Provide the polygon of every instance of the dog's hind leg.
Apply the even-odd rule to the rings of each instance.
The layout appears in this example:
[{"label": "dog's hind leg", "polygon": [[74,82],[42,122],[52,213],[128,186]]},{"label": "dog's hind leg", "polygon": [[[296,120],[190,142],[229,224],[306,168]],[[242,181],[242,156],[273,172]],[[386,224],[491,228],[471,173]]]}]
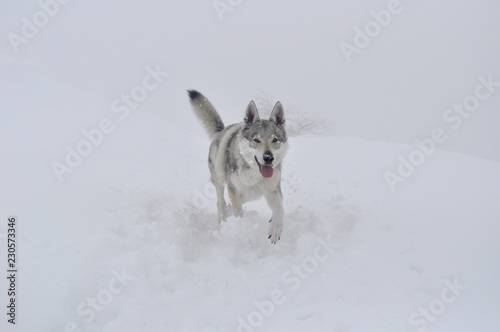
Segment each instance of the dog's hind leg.
[{"label": "dog's hind leg", "polygon": [[226,215],[227,217],[226,208],[226,204],[224,196],[224,184],[221,183],[216,181],[214,177],[212,175],[211,180],[211,181],[214,185],[216,189],[217,199],[218,221],[220,224],[222,221],[226,221]]},{"label": "dog's hind leg", "polygon": [[230,183],[228,183],[228,190],[233,209],[233,212],[236,217],[243,217],[243,212],[242,203],[238,193],[235,187]]}]

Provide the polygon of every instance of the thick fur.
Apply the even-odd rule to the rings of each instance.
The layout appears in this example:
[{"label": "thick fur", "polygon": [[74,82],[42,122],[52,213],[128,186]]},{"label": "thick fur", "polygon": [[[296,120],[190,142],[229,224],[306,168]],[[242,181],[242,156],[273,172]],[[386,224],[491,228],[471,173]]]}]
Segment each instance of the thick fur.
[{"label": "thick fur", "polygon": [[205,128],[212,141],[210,146],[208,162],[211,175],[211,180],[216,189],[217,196],[218,222],[225,221],[227,216],[226,202],[224,196],[224,189],[227,184],[229,197],[231,201],[234,215],[242,218],[243,214],[242,205],[246,202],[265,196],[272,213],[268,235],[272,243],[276,243],[280,238],[283,228],[284,211],[283,206],[283,196],[281,190],[281,163],[288,149],[288,141],[285,126],[284,109],[279,101],[274,107],[269,120],[261,120],[254,102],[250,102],[246,109],[244,121],[225,127],[218,113],[209,101],[200,93],[194,90],[189,90],[188,93],[195,113]]},{"label": "thick fur", "polygon": [[198,92],[194,90],[188,90],[188,92],[194,112],[201,121],[211,140],[215,139],[218,133],[222,131],[225,127],[223,122],[219,115],[211,103],[202,95]]}]

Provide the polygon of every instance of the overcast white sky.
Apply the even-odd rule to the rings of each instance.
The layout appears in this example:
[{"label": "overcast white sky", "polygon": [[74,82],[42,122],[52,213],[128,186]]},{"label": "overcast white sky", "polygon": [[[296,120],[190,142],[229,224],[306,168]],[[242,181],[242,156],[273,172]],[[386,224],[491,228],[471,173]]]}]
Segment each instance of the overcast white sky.
[{"label": "overcast white sky", "polygon": [[[185,89],[194,88],[204,93],[216,106],[228,122],[240,121],[246,102],[264,92],[274,100],[280,100],[290,112],[302,112],[330,122],[333,135],[358,137],[411,144],[414,140],[430,137],[432,130],[439,127],[446,131],[448,139],[443,148],[500,161],[500,86],[456,129],[442,119],[445,111],[474,93],[480,76],[500,82],[500,3],[495,1],[420,1],[401,0],[399,4],[388,1],[241,1],[229,11],[217,14],[213,1],[74,1],[60,6],[46,24],[15,53],[7,35],[12,32],[22,37],[23,17],[30,19],[40,10],[39,1],[22,1],[3,1],[0,5],[0,60],[4,68],[26,68],[74,88],[110,101],[131,88],[144,75],[144,67],[159,65],[171,74],[160,92],[148,98],[141,108],[167,118],[182,128],[199,131],[186,100]],[[364,29],[375,21],[371,11],[387,10],[389,5],[396,12],[365,47],[347,61],[339,46],[344,42],[354,46],[355,26]],[[13,83],[4,77],[2,87]]]}]

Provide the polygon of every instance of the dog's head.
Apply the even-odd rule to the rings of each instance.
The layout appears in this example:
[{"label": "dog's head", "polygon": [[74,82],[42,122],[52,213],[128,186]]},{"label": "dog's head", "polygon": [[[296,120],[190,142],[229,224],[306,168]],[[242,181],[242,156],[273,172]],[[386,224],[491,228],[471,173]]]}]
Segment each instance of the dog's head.
[{"label": "dog's head", "polygon": [[[288,149],[288,144],[285,126],[284,110],[282,104],[279,102],[276,103],[273,109],[269,120],[261,120],[255,103],[252,100],[247,107],[244,122],[245,126],[242,132],[244,138],[246,139],[245,146],[248,141],[248,152],[252,152],[253,156],[247,153],[247,162],[253,167],[258,168],[261,174],[265,178],[269,178],[273,176],[275,167],[279,165],[283,159]],[[254,161],[251,160],[253,157]]]}]

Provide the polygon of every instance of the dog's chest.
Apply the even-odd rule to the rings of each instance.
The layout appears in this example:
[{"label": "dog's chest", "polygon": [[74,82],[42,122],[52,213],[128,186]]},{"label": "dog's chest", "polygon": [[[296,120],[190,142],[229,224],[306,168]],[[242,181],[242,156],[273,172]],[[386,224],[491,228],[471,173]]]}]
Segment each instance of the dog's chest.
[{"label": "dog's chest", "polygon": [[263,181],[263,177],[259,172],[254,169],[250,168],[244,168],[238,173],[232,173],[231,179],[236,188],[241,190],[245,187],[255,187],[259,185]]}]

